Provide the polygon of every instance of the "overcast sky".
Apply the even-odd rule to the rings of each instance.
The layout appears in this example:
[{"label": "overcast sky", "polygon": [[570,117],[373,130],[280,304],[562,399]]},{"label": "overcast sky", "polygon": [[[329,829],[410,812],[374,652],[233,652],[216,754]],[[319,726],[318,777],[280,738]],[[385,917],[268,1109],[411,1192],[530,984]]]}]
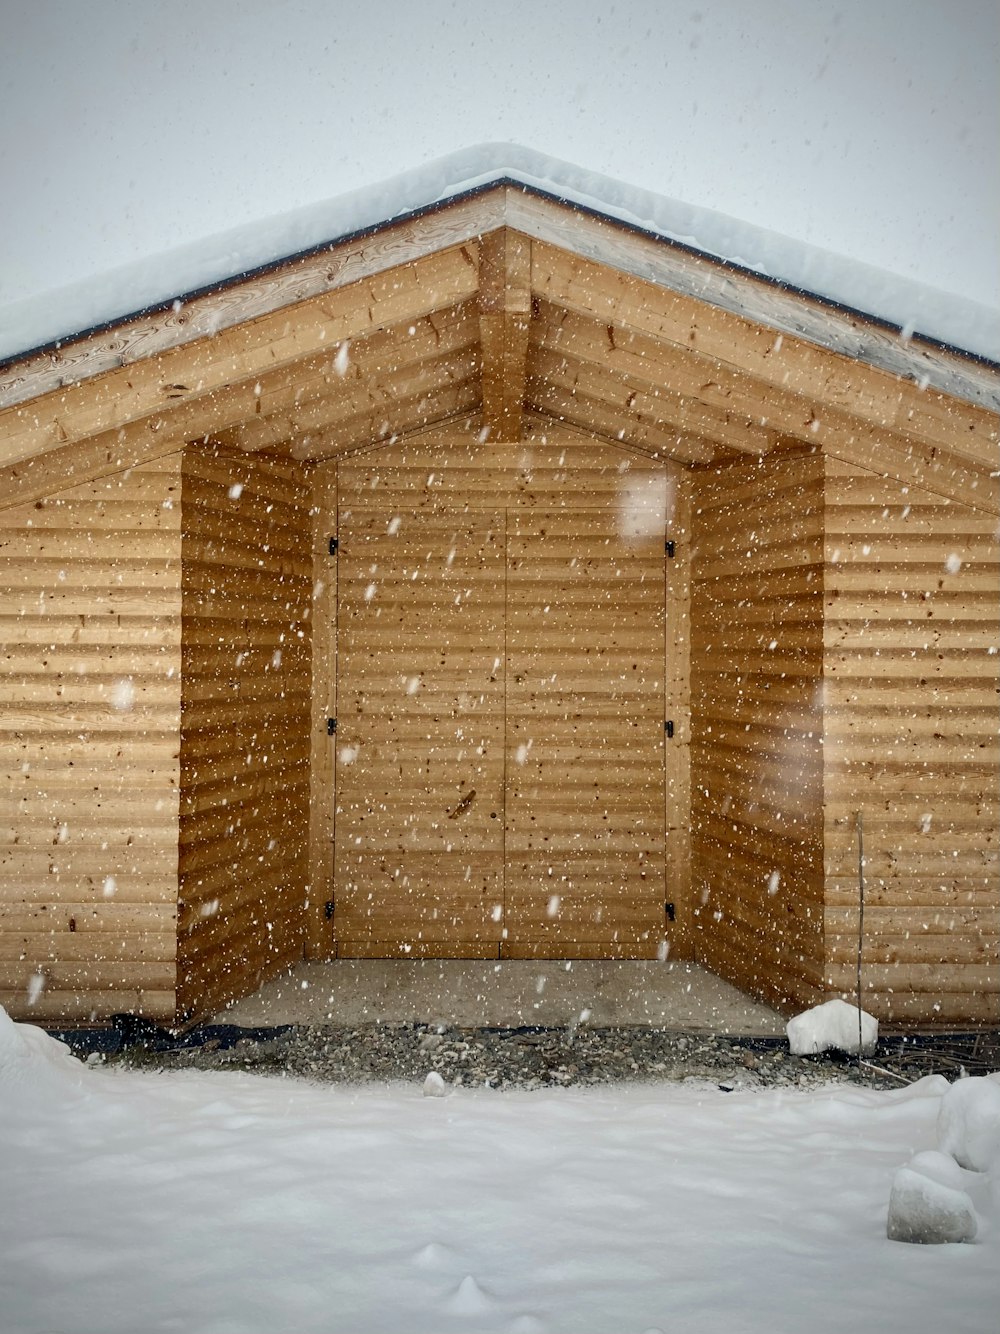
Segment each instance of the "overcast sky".
[{"label": "overcast sky", "polygon": [[469,3],[428,0],[265,0],[0,0],[0,192],[0,303],[13,301],[252,220],[356,189],[472,143],[511,140],[670,197],[708,207],[994,306],[1000,306],[1000,6],[993,0],[669,0]]}]

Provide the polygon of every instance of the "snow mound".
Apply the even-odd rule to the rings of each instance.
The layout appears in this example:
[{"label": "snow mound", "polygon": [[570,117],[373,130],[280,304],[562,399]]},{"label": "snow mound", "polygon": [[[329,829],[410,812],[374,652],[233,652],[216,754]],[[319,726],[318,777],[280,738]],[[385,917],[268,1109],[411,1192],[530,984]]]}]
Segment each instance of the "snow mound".
[{"label": "snow mound", "polygon": [[[839,998],[816,1006],[792,1018],[786,1028],[790,1049],[793,1055],[810,1055],[832,1050],[853,1054],[858,1054],[858,1009]],[[861,1053],[868,1054],[874,1051],[878,1038],[878,1022],[873,1016],[861,1011]]]},{"label": "snow mound", "polygon": [[991,1077],[971,1077],[956,1081],[943,1096],[938,1121],[938,1138],[941,1149],[952,1156],[960,1166],[978,1172],[986,1172],[1000,1162],[1000,1084]]},{"label": "snow mound", "polygon": [[951,1188],[915,1170],[911,1167],[900,1168],[895,1174],[890,1195],[886,1234],[890,1240],[922,1244],[960,1243],[974,1241],[978,1231],[978,1221],[971,1200],[965,1192]]},{"label": "snow mound", "polygon": [[910,1169],[938,1184],[957,1191],[965,1191],[967,1176],[966,1172],[950,1154],[937,1150],[927,1150],[915,1154],[908,1165]]},{"label": "snow mound", "polygon": [[444,1097],[446,1093],[446,1085],[441,1075],[435,1071],[431,1071],[426,1077],[422,1086],[424,1097]]},{"label": "snow mound", "polygon": [[81,1082],[84,1068],[65,1045],[35,1026],[14,1022],[0,1006],[0,1089],[32,1087],[50,1092],[57,1087],[67,1087]]}]

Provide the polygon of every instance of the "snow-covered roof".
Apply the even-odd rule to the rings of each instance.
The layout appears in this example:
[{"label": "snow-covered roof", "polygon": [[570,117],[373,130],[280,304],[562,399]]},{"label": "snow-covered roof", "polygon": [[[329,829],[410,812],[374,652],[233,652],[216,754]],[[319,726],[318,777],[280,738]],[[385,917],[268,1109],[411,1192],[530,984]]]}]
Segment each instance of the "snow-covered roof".
[{"label": "snow-covered roof", "polygon": [[929,339],[993,361],[1000,361],[1000,311],[706,209],[664,197],[514,144],[488,143],[455,152],[373,186],[224,232],[77,283],[0,306],[0,359],[12,360],[27,352],[121,320],[141,310],[166,304],[290,256],[371,228],[499,180],[513,181],[684,245],[738,267],[842,305],[895,327],[908,337]]}]

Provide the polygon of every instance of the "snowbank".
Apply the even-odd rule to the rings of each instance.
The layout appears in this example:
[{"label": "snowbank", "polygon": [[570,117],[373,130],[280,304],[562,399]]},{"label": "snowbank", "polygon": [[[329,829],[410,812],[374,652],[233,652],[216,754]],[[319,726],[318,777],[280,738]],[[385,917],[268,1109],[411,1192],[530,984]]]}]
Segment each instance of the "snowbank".
[{"label": "snowbank", "polygon": [[15,1023],[0,1006],[0,1111],[11,1099],[15,1090],[49,1095],[81,1086],[86,1074],[85,1067],[72,1055],[64,1044],[52,1038],[42,1030],[29,1024]]},{"label": "snowbank", "polygon": [[[885,1240],[885,1200],[902,1145],[931,1151],[946,1081],[938,1076],[889,1094],[841,1084],[810,1092],[725,1093],[704,1083],[509,1094],[451,1087],[447,1098],[423,1097],[421,1086],[328,1087],[228,1073],[152,1074],[76,1067],[89,1096],[10,1098],[11,1083],[0,1083],[5,1125],[0,1140],[0,1309],[4,1334],[163,1334],[181,1329],[196,1334],[338,1334],[405,1329],[408,1334],[608,1334],[657,1329],[768,1334],[838,1334],[855,1327],[887,1334],[993,1334],[1000,1249],[1000,1208],[982,1174],[964,1173],[981,1224],[976,1246],[925,1250]],[[58,1045],[7,1020],[2,1043],[30,1089],[70,1061]]]},{"label": "snowbank", "polygon": [[[979,1194],[995,1204],[1000,1194],[1000,1074],[963,1079],[944,1089],[936,1126],[939,1149],[917,1153],[908,1166],[897,1171],[891,1188],[886,1233],[890,1240],[928,1244],[975,1241],[978,1231],[978,1219],[971,1195]],[[986,1181],[976,1180],[985,1174]]]},{"label": "snowbank", "polygon": [[986,1172],[1000,1165],[1000,1082],[995,1082],[996,1077],[972,1077],[959,1080],[951,1086],[942,1099],[938,1123],[938,1137],[941,1150],[951,1155],[960,1166],[978,1172]]},{"label": "snowbank", "polygon": [[[840,999],[835,999],[814,1007],[796,1016],[787,1023],[786,1030],[791,1052],[796,1055],[811,1055],[833,1050],[857,1055],[859,1047],[859,1016],[857,1008]],[[861,1052],[866,1055],[874,1051],[878,1038],[878,1021],[862,1010],[861,1015]]]}]

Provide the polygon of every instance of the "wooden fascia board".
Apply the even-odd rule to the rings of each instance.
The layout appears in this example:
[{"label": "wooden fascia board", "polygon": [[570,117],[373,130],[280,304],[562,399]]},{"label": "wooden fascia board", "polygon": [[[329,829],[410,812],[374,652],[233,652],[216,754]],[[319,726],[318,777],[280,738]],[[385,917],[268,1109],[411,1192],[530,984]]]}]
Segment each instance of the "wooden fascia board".
[{"label": "wooden fascia board", "polygon": [[231,329],[315,297],[331,293],[444,250],[476,241],[479,236],[505,224],[506,190],[499,186],[398,222],[389,222],[300,258],[282,262],[248,278],[224,284],[196,295],[179,307],[138,314],[99,332],[68,339],[58,346],[27,355],[0,369],[0,411],[207,338],[214,339]]},{"label": "wooden fascia board", "polygon": [[622,222],[543,196],[527,187],[508,187],[505,214],[506,224],[529,237],[705,305],[842,356],[849,362],[887,372],[891,380],[899,379],[916,395],[923,384],[961,402],[978,405],[990,412],[1000,411],[1000,367],[985,360],[902,334],[871,317],[714,258]]},{"label": "wooden fascia board", "polygon": [[[407,264],[358,283],[299,303],[292,312],[284,309],[151,359],[0,413],[0,465],[12,464],[55,447],[160,419],[168,429],[189,438],[221,428],[213,398],[226,395],[236,384],[253,386],[256,377],[325,350],[335,351],[341,342],[368,335],[379,328],[466,301],[478,292],[478,272],[474,242],[425,257],[419,265]],[[202,415],[212,424],[202,426]]]},{"label": "wooden fascia board", "polygon": [[532,289],[538,298],[606,324],[615,324],[662,343],[665,351],[686,352],[711,374],[715,367],[757,381],[756,396],[793,394],[813,404],[812,415],[821,420],[824,415],[858,429],[882,429],[963,455],[982,466],[996,467],[1000,434],[1000,416],[991,411],[923,389],[912,383],[799,339],[779,334],[755,321],[707,305],[699,299],[675,292],[666,293],[656,284],[544,243],[532,246]]},{"label": "wooden fascia board", "polygon": [[[515,185],[502,184],[419,217],[408,219],[197,298],[180,311],[147,316],[15,364],[0,376],[0,403],[21,404],[0,413],[0,460],[6,444],[7,468],[0,468],[0,505],[25,499],[43,473],[55,478],[57,460],[74,467],[64,485],[77,485],[88,467],[114,472],[113,461],[134,453],[136,463],[169,451],[170,443],[214,430],[219,423],[186,423],[180,409],[233,388],[234,370],[244,383],[342,338],[363,336],[373,325],[331,316],[321,338],[308,314],[368,279],[385,292],[379,276],[462,246],[474,261],[477,238],[506,225],[530,237],[536,256],[546,245],[616,272],[622,281],[640,281],[655,327],[637,326],[662,338],[657,309],[676,315],[678,301],[693,314],[668,341],[705,352],[707,335],[726,337],[736,316],[757,360],[725,363],[783,388],[789,375],[804,375],[809,395],[846,411],[864,398],[863,422],[883,424],[929,450],[932,464],[936,447],[980,461],[977,473],[996,471],[996,418],[972,403],[1000,404],[1000,376],[996,369],[932,346],[906,341],[876,324],[619,223]],[[50,450],[55,452],[46,468],[26,468],[26,460]],[[455,299],[468,299],[479,290],[474,280]],[[10,498],[4,482],[16,482],[17,499]],[[930,393],[912,381],[916,378],[942,392]],[[782,343],[783,358],[774,359],[775,341]],[[761,376],[761,354],[773,358]],[[941,487],[951,463],[939,467]],[[777,341],[773,332],[791,331]]]},{"label": "wooden fascia board", "polygon": [[373,226],[360,233],[193,295],[179,309],[165,308],[128,317],[109,327],[14,360],[0,370],[0,410],[226,330],[266,314],[505,227],[677,293],[843,355],[848,360],[883,370],[916,386],[925,383],[952,398],[1000,411],[1000,367],[920,339],[909,339],[877,320],[704,254],[632,225],[556,198],[527,185],[499,180],[497,184],[430,207],[414,216]]}]

